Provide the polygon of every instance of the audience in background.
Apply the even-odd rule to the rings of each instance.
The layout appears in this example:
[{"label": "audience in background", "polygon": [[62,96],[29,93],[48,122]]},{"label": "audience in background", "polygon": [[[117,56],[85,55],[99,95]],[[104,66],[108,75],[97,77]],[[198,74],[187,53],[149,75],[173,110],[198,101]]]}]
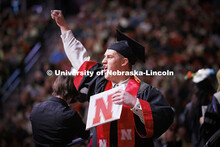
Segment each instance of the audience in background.
[{"label": "audience in background", "polygon": [[[187,103],[194,100],[195,94],[192,81],[184,79],[185,74],[189,71],[195,72],[202,68],[213,68],[215,72],[219,69],[220,61],[220,40],[219,1],[215,0],[209,1],[164,1],[154,0],[146,1],[142,0],[130,1],[121,0],[117,1],[100,1],[97,5],[96,1],[89,1],[84,5],[81,6],[78,14],[67,18],[69,25],[78,39],[84,44],[93,59],[99,62],[103,59],[103,54],[107,46],[113,41],[116,27],[126,31],[139,42],[145,46],[146,52],[146,65],[140,64],[135,65],[135,70],[170,70],[174,71],[174,76],[146,76],[138,77],[143,81],[149,83],[162,91],[165,97],[175,109],[176,120],[174,125],[164,135],[162,145],[171,143],[184,146],[192,143],[191,136],[184,126],[184,117],[183,113]],[[45,74],[48,69],[55,69],[70,70],[71,67],[69,62],[62,54],[62,47],[59,46],[58,40],[56,44],[49,44],[54,47],[54,51],[39,71],[34,74],[34,80],[24,87],[19,97],[21,100],[21,105],[17,104],[19,107],[14,106],[10,112],[4,112],[4,118],[0,122],[0,146],[21,146],[25,144],[33,145],[30,127],[29,115],[34,104],[46,100],[51,92],[51,86],[55,78],[54,76],[48,76]],[[42,15],[30,12],[24,17],[18,13],[14,15],[10,9],[4,9],[0,15],[0,41],[0,85],[2,85],[16,66],[20,63],[33,44],[44,29],[47,22]],[[59,61],[53,60],[55,56],[59,56]],[[21,125],[17,122],[24,122],[28,125]]]},{"label": "audience in background", "polygon": [[1,28],[0,29],[0,68],[1,73],[0,82],[0,87],[2,86],[7,79],[14,71],[17,67],[21,66],[22,61],[30,50],[39,39],[42,35],[48,22],[47,18],[43,16],[43,12],[39,14],[31,9],[25,14],[24,14],[19,11],[16,13],[9,7],[10,8],[6,8],[0,9],[1,13],[0,14],[0,20],[1,18],[0,24]]}]

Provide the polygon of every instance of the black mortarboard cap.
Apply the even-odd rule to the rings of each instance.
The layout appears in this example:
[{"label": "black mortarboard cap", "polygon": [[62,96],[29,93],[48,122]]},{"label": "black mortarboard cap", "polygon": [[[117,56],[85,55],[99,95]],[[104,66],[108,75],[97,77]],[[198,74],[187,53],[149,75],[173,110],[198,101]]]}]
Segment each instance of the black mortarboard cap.
[{"label": "black mortarboard cap", "polygon": [[135,64],[136,60],[138,59],[143,62],[145,62],[145,48],[135,40],[127,36],[123,33],[121,31],[117,30],[116,37],[118,42],[116,42],[112,44],[107,48],[110,49],[111,49],[116,51],[128,59],[132,65]]}]

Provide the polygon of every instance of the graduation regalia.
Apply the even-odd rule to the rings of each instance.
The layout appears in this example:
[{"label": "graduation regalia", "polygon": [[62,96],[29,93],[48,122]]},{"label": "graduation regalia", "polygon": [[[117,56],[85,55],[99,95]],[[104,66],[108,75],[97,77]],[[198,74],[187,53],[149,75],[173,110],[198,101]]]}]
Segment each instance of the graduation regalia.
[{"label": "graduation regalia", "polygon": [[[212,100],[208,106],[206,111],[205,113],[204,122],[201,127],[200,130],[201,137],[202,139],[202,143],[205,144],[208,140],[213,143],[212,144],[208,144],[213,147],[219,147],[220,145],[220,137],[216,137],[220,135],[218,134],[214,135],[216,132],[220,130],[220,125],[219,127],[220,121],[220,92],[218,92],[214,94]],[[212,137],[213,139],[210,138]]]},{"label": "graduation regalia", "polygon": [[[105,142],[107,146],[153,146],[153,138],[157,138],[169,128],[173,121],[173,111],[161,93],[155,88],[141,81],[135,77],[131,77],[127,85],[126,90],[132,95],[139,98],[143,113],[144,125],[141,121],[138,116],[133,113],[128,106],[123,105],[122,110],[121,118],[119,120],[104,124],[96,127],[93,138],[92,145],[97,146],[103,145]],[[79,69],[79,71],[88,71],[94,72],[93,77],[85,75],[77,75],[74,80],[74,84],[79,92],[87,94],[89,96],[99,93],[112,88],[112,82],[106,80],[103,75],[95,74],[98,72],[102,71],[103,69],[102,65],[96,62],[92,61],[85,61]]]},{"label": "graduation regalia", "polygon": [[[172,123],[174,114],[172,109],[163,96],[157,89],[145,83],[140,81],[137,77],[131,76],[129,80],[125,89],[128,92],[133,96],[139,99],[143,114],[144,123],[140,120],[139,116],[135,114],[131,111],[131,107],[123,105],[120,119],[112,122],[97,126],[95,130],[93,135],[92,146],[105,146],[109,147],[122,146],[126,146],[130,147],[137,146],[154,146],[153,139],[158,137],[167,130]],[[94,95],[112,88],[112,82],[105,79],[103,71],[103,66],[97,62],[91,61],[85,61],[81,66],[77,72],[83,72],[88,71],[93,72],[93,76],[91,77],[85,74],[83,75],[77,75],[74,80],[75,86],[79,92],[87,95],[89,101],[89,96]],[[144,62],[145,58],[144,47],[134,40],[125,35],[117,30],[117,40],[119,41],[112,44],[108,47],[108,50],[115,50],[129,60],[129,62],[132,66],[136,61],[138,59]]]}]

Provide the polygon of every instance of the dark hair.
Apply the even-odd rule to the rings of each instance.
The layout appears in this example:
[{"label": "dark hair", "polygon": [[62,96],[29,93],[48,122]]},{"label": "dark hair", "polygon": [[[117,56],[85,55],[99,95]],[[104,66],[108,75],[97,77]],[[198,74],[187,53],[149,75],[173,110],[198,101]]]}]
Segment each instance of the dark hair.
[{"label": "dark hair", "polygon": [[54,96],[58,96],[58,95],[62,97],[63,99],[68,100],[72,98],[71,102],[76,101],[76,98],[75,98],[78,94],[78,93],[74,85],[73,80],[74,82],[74,77],[72,76],[58,76],[53,85],[53,91],[52,95]]},{"label": "dark hair", "polygon": [[215,93],[215,89],[213,85],[211,77],[208,77],[202,81],[198,83],[196,83],[196,85],[199,91],[203,91],[201,92],[206,93],[212,95]]}]

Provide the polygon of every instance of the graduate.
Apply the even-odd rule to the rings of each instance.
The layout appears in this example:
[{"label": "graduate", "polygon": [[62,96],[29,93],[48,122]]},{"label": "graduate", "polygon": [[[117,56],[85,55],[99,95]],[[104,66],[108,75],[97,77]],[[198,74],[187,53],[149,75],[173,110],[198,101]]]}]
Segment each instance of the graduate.
[{"label": "graduate", "polygon": [[218,85],[217,92],[213,94],[212,100],[211,101],[207,107],[204,118],[204,122],[202,124],[200,128],[201,140],[202,138],[201,142],[203,146],[206,145],[212,147],[219,147],[220,145],[220,125],[220,70],[217,71],[216,77],[218,81]]},{"label": "graduate", "polygon": [[[144,47],[134,40],[125,35],[119,31],[117,31],[117,41],[108,47],[105,53],[101,64],[91,61],[85,48],[75,37],[67,25],[61,11],[59,10],[51,10],[51,18],[54,19],[61,30],[61,36],[67,56],[75,69],[82,71],[88,70],[94,72],[92,77],[85,75],[83,76],[79,75],[74,78],[74,83],[78,91],[87,95],[87,99],[89,102],[89,96],[108,90],[121,85],[125,85],[125,89],[117,91],[112,97],[113,103],[123,105],[120,119],[112,122],[97,126],[93,133],[92,146],[120,147],[127,146],[131,147],[136,146],[154,146],[153,140],[161,135],[169,128],[173,121],[174,113],[170,106],[159,90],[141,81],[135,75],[114,75],[109,73],[118,71],[121,72],[132,71],[132,65],[134,65],[137,60],[145,61],[145,51]],[[103,75],[95,74],[100,71],[104,71]]]}]

